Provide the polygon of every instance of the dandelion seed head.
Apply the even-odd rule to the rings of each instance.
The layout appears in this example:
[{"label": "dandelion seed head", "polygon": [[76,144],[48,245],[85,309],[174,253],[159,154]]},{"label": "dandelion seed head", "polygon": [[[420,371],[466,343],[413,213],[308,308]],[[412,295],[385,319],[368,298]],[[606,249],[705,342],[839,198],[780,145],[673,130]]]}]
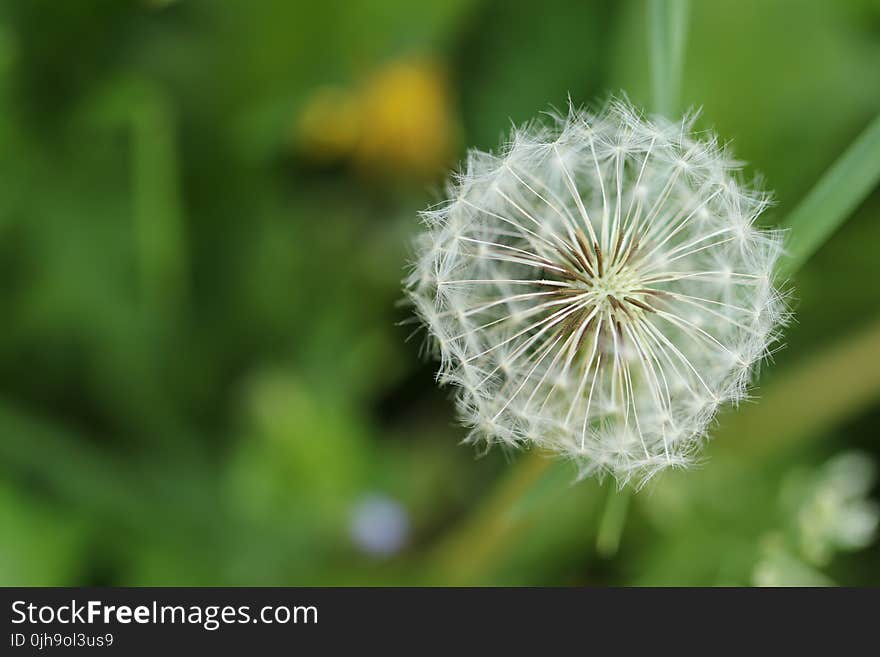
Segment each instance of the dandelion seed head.
[{"label": "dandelion seed head", "polygon": [[405,286],[417,313],[428,328],[440,361],[439,380],[454,385],[460,418],[471,428],[467,441],[481,445],[540,446],[574,460],[583,476],[611,474],[621,482],[646,479],[664,468],[684,466],[693,460],[719,405],[744,399],[757,362],[767,355],[785,318],[784,303],[773,282],[774,265],[781,253],[780,235],[757,227],[756,220],[769,203],[768,194],[744,185],[737,177],[739,166],[713,135],[694,135],[692,114],[676,123],[657,117],[647,119],[624,100],[614,99],[595,114],[576,108],[515,130],[499,154],[472,152],[448,189],[449,201],[424,214],[425,232],[416,242],[416,257]]}]

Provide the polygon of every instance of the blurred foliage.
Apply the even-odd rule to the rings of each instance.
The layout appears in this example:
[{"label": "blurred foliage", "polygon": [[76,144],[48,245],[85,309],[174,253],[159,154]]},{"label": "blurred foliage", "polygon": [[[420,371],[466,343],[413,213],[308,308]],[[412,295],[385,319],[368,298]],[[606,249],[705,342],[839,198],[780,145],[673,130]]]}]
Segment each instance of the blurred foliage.
[{"label": "blurred foliage", "polygon": [[[665,476],[632,499],[617,550],[596,550],[596,535],[612,486],[591,481],[570,485],[574,472],[563,465],[532,473],[524,458],[496,452],[481,459],[457,444],[464,435],[405,325],[399,284],[420,208],[437,200],[446,170],[462,158],[464,145],[491,148],[511,127],[554,105],[595,100],[621,89],[644,105],[650,90],[645,7],[643,1],[548,0],[540,5],[498,0],[363,0],[320,2],[180,0],[6,0],[0,11],[0,583],[36,585],[411,584],[880,584],[880,548],[870,532],[876,486],[868,474],[880,454],[876,340],[848,346],[880,313],[880,195],[876,192],[796,276],[794,301],[798,320],[758,390],[758,404],[724,416],[702,469]],[[685,105],[703,106],[702,125],[715,127],[777,194],[779,204],[767,221],[779,221],[880,109],[880,1],[721,0],[692,4],[682,92]],[[392,556],[367,552],[350,536],[353,522],[377,495],[407,511],[403,550]],[[516,476],[524,470],[531,487],[521,491]]]}]

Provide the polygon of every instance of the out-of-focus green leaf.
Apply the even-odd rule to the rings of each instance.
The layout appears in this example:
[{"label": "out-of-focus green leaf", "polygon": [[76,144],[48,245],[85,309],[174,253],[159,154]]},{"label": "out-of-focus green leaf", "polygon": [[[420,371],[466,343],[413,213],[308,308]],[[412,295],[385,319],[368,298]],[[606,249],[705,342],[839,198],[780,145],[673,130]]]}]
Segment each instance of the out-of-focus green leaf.
[{"label": "out-of-focus green leaf", "polygon": [[576,103],[590,102],[605,91],[599,85],[604,82],[615,84],[606,76],[607,48],[610,35],[606,26],[616,18],[618,4],[589,1],[571,3],[564,0],[549,0],[541,5],[540,20],[536,19],[533,5],[519,0],[512,2],[493,0],[480,8],[466,33],[464,42],[457,52],[465,126],[469,146],[490,149],[497,147],[500,138],[508,133],[512,123],[521,124],[553,106],[565,110],[569,97]]},{"label": "out-of-focus green leaf", "polygon": [[4,527],[0,539],[0,586],[52,586],[77,585],[83,558],[89,538],[89,525],[81,515],[66,513],[57,508],[28,499],[5,481],[0,481],[0,526]]}]

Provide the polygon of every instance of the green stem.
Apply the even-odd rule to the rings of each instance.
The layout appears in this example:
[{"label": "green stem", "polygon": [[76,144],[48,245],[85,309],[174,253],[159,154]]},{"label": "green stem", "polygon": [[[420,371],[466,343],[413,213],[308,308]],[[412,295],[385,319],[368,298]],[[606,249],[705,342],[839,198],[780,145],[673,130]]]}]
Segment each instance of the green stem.
[{"label": "green stem", "polygon": [[688,0],[649,0],[649,14],[652,78],[654,111],[669,117],[675,116],[679,108],[686,37],[687,35]]},{"label": "green stem", "polygon": [[597,534],[596,545],[597,553],[601,556],[608,558],[613,557],[617,553],[625,524],[630,500],[632,493],[631,488],[627,487],[619,490],[611,489],[608,496]]}]

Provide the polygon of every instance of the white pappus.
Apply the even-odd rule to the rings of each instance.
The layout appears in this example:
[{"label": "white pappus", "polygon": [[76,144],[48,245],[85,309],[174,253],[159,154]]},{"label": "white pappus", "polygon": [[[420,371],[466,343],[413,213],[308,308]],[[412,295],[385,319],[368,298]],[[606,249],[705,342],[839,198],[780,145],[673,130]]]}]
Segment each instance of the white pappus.
[{"label": "white pappus", "polygon": [[515,130],[500,153],[472,152],[449,188],[449,200],[423,213],[424,226],[405,287],[440,362],[438,381],[455,386],[458,412],[470,431],[467,441],[486,445],[537,446],[573,459],[583,476],[611,474],[622,484],[634,477],[641,482],[663,468],[691,463],[720,404],[743,400],[756,366],[776,339],[787,313],[774,281],[774,266],[781,253],[780,233],[759,228],[755,220],[769,204],[768,194],[743,185],[737,164],[712,134],[693,134],[693,115],[678,122],[640,115],[627,101],[614,99],[596,113],[573,109]]}]

